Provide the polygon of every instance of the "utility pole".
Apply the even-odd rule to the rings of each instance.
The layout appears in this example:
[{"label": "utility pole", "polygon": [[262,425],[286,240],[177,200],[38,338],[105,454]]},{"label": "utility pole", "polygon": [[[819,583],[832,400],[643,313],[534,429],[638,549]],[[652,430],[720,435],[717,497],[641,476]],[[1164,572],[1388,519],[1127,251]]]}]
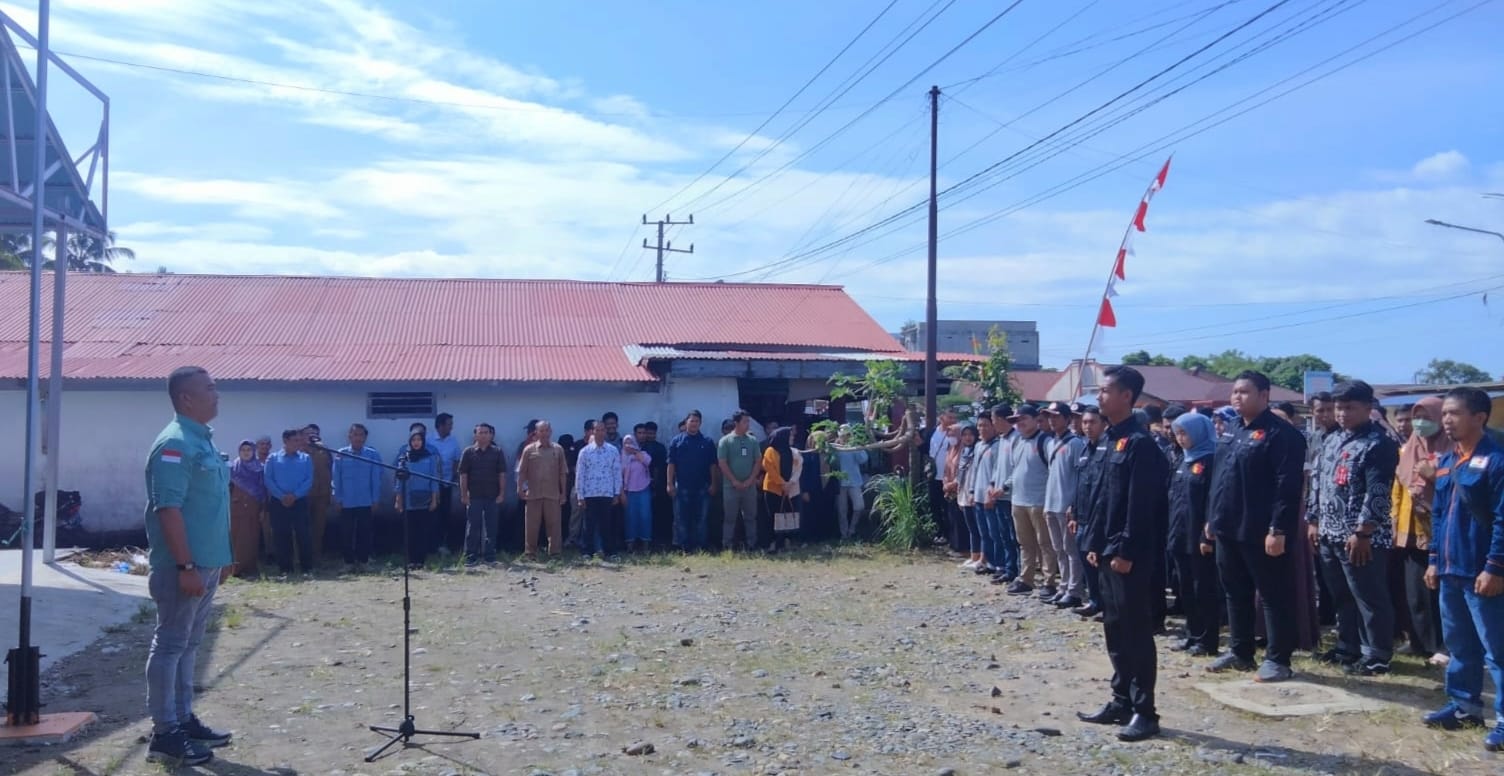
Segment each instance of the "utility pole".
[{"label": "utility pole", "polygon": [[937,392],[938,388],[937,333],[937,260],[938,226],[937,185],[938,143],[938,112],[940,89],[936,84],[929,92],[931,105],[930,183],[928,222],[928,250],[926,326],[926,354],[924,380],[926,422],[931,430],[938,428]]},{"label": "utility pole", "polygon": [[664,219],[654,222],[650,222],[644,213],[642,220],[642,225],[657,224],[657,245],[652,247],[644,237],[643,248],[655,248],[657,253],[656,264],[656,283],[664,283],[664,270],[663,257],[665,252],[692,254],[694,250],[693,242],[687,250],[671,248],[671,242],[664,242],[665,226],[694,225],[693,215],[690,215],[688,221],[678,222],[674,221],[671,215],[666,215]]}]

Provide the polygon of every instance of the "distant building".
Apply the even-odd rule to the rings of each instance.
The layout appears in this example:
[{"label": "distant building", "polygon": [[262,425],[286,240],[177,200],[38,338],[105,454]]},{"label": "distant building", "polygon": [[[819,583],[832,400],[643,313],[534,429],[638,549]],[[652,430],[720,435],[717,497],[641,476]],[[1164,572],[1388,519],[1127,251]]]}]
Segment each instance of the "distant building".
[{"label": "distant building", "polygon": [[[1014,367],[1023,370],[1040,369],[1039,336],[1036,321],[1003,321],[939,320],[937,327],[937,351],[943,353],[972,353],[976,347],[984,355],[990,354],[987,345],[989,332],[995,327],[1006,336],[1008,351]],[[923,322],[907,324],[897,337],[906,349],[922,352],[926,346],[926,328]]]}]

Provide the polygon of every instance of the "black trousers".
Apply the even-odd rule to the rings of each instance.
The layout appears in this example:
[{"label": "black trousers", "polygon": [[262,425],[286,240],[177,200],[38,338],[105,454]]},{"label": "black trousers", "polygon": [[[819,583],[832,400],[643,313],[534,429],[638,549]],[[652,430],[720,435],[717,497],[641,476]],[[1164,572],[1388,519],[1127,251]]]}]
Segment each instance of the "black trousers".
[{"label": "black trousers", "polygon": [[1239,658],[1252,662],[1255,650],[1254,604],[1255,592],[1261,597],[1267,639],[1266,660],[1289,667],[1295,646],[1297,629],[1294,584],[1295,569],[1288,541],[1302,541],[1303,537],[1287,538],[1287,550],[1278,557],[1269,557],[1262,542],[1240,542],[1229,537],[1219,536],[1216,542],[1217,565],[1226,599],[1229,629],[1229,649]]},{"label": "black trousers", "polygon": [[1426,656],[1447,651],[1442,639],[1440,617],[1439,592],[1425,587],[1424,576],[1428,563],[1428,551],[1415,549],[1395,549],[1396,553],[1402,553],[1405,566],[1405,589],[1412,627],[1410,636],[1411,648]]},{"label": "black trousers", "polygon": [[344,507],[341,514],[341,521],[345,535],[343,545],[345,562],[353,564],[370,562],[373,546],[373,519],[371,507]]},{"label": "black trousers", "polygon": [[268,504],[269,517],[272,527],[277,560],[282,571],[289,574],[294,572],[294,544],[296,540],[296,556],[302,571],[312,573],[314,566],[311,521],[307,498],[297,498],[292,506],[285,506],[280,499],[272,498]]},{"label": "black trousers", "polygon": [[1392,659],[1394,638],[1394,616],[1388,583],[1388,548],[1372,548],[1370,563],[1360,567],[1349,562],[1345,543],[1323,537],[1320,542],[1319,568],[1333,594],[1333,603],[1337,613],[1338,633],[1337,650],[1345,655],[1387,662]]},{"label": "black trousers", "polygon": [[1186,619],[1186,638],[1209,652],[1216,652],[1219,647],[1220,628],[1226,600],[1221,590],[1215,556],[1175,551],[1171,554],[1177,585],[1176,599]]},{"label": "black trousers", "polygon": [[614,499],[607,497],[591,497],[585,499],[585,505],[581,517],[583,521],[580,535],[581,551],[585,556],[600,552],[604,554],[610,552],[612,548],[604,533],[611,518]]},{"label": "black trousers", "polygon": [[1103,559],[1098,569],[1102,597],[1104,633],[1107,649],[1114,671],[1111,683],[1114,702],[1150,719],[1157,719],[1155,704],[1155,688],[1157,676],[1157,659],[1153,635],[1154,625],[1151,607],[1152,563],[1135,564],[1129,573],[1121,574],[1111,570],[1107,560]]}]

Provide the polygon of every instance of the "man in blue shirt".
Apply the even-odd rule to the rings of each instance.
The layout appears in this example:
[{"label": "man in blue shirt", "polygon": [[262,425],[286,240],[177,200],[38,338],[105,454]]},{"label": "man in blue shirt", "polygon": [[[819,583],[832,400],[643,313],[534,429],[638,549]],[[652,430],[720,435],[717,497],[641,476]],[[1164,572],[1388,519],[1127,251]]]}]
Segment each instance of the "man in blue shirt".
[{"label": "man in blue shirt", "polygon": [[296,550],[304,574],[311,574],[314,567],[308,497],[313,485],[313,465],[309,456],[301,450],[301,430],[289,429],[282,433],[284,449],[271,455],[266,463],[264,475],[268,494],[268,505],[276,549],[277,561],[285,574],[293,573],[294,541],[296,537]]},{"label": "man in blue shirt", "polygon": [[1442,426],[1456,446],[1437,462],[1433,517],[1433,533],[1425,582],[1433,590],[1439,590],[1443,637],[1451,656],[1446,672],[1445,690],[1451,702],[1423,719],[1428,726],[1451,731],[1481,725],[1483,674],[1486,666],[1495,688],[1495,726],[1483,741],[1488,751],[1504,750],[1504,448],[1485,432],[1492,404],[1486,392],[1473,388],[1456,388],[1447,393],[1442,410]]},{"label": "man in blue shirt", "polygon": [[667,494],[675,500],[674,533],[675,543],[683,552],[694,552],[704,547],[707,541],[708,497],[718,464],[716,444],[700,432],[703,418],[699,410],[691,410],[685,421],[685,430],[673,438],[668,449]]},{"label": "man in blue shirt", "polygon": [[197,649],[202,639],[218,585],[232,566],[229,525],[229,468],[213,444],[209,422],[217,415],[218,395],[214,381],[203,367],[183,367],[172,372],[167,384],[175,415],[156,439],[148,455],[145,470],[147,500],[145,522],[150,549],[149,592],[156,606],[156,625],[146,667],[148,705],[154,728],[146,759],[156,762],[197,765],[214,758],[208,748],[228,745],[232,735],[207,728],[192,712]]},{"label": "man in blue shirt", "polygon": [[366,444],[369,430],[362,424],[356,423],[350,427],[347,437],[349,444],[341,448],[333,463],[333,498],[340,510],[345,536],[343,551],[345,562],[350,565],[363,564],[370,562],[373,542],[373,507],[380,499],[383,481],[382,469],[378,465],[382,460],[378,450]]}]

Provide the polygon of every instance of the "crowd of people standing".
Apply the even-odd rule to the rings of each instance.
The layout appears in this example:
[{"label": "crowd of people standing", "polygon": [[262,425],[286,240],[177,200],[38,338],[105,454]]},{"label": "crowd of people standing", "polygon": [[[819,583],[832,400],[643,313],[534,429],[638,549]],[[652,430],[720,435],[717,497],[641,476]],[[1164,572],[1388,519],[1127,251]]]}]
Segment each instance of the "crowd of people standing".
[{"label": "crowd of people standing", "polygon": [[[438,414],[432,427],[412,422],[406,443],[389,457],[369,444],[366,425],[351,423],[343,446],[326,445],[316,424],[283,430],[279,448],[268,437],[242,440],[231,464],[232,532],[237,575],[259,576],[262,562],[273,561],[283,574],[312,573],[327,551],[355,570],[369,563],[377,552],[405,549],[409,565],[421,565],[434,554],[461,555],[470,566],[495,562],[499,550],[516,549],[529,558],[575,552],[587,558],[669,548],[690,552],[719,548],[776,552],[796,541],[856,538],[866,506],[863,486],[868,458],[866,452],[817,452],[806,426],[781,426],[769,420],[760,440],[750,414],[740,409],[722,422],[719,436],[711,437],[698,410],[688,413],[665,445],[655,422],[645,420],[624,434],[613,411],[583,422],[581,437],[556,433],[551,420],[534,418],[525,425],[523,441],[509,454],[498,446],[496,428],[485,422],[474,424],[468,443],[460,441],[452,414]],[[795,527],[778,516],[799,515]],[[393,468],[407,472],[403,480],[394,479]]]},{"label": "crowd of people standing", "polygon": [[[1123,725],[1118,737],[1131,742],[1157,735],[1155,635],[1165,635],[1168,614],[1184,615],[1185,625],[1171,647],[1205,659],[1208,672],[1247,672],[1264,684],[1289,680],[1297,648],[1358,678],[1389,674],[1398,634],[1409,638],[1408,651],[1445,672],[1446,705],[1423,719],[1425,725],[1449,731],[1484,725],[1482,693],[1485,670],[1495,680],[1495,723],[1483,742],[1491,752],[1504,747],[1504,444],[1487,428],[1491,399],[1478,389],[1457,388],[1386,416],[1369,385],[1355,380],[1312,398],[1313,429],[1305,432],[1293,405],[1270,406],[1268,377],[1250,370],[1233,381],[1229,406],[1221,408],[1137,408],[1144,377],[1131,367],[1108,368],[1096,404],[1000,405],[964,423],[944,413],[928,441],[932,464],[931,505],[961,566],[1023,596],[1102,622],[1114,672],[1111,700],[1100,710],[1079,715],[1086,722]],[[1334,642],[1322,649],[1322,628],[1335,625]]]}]

